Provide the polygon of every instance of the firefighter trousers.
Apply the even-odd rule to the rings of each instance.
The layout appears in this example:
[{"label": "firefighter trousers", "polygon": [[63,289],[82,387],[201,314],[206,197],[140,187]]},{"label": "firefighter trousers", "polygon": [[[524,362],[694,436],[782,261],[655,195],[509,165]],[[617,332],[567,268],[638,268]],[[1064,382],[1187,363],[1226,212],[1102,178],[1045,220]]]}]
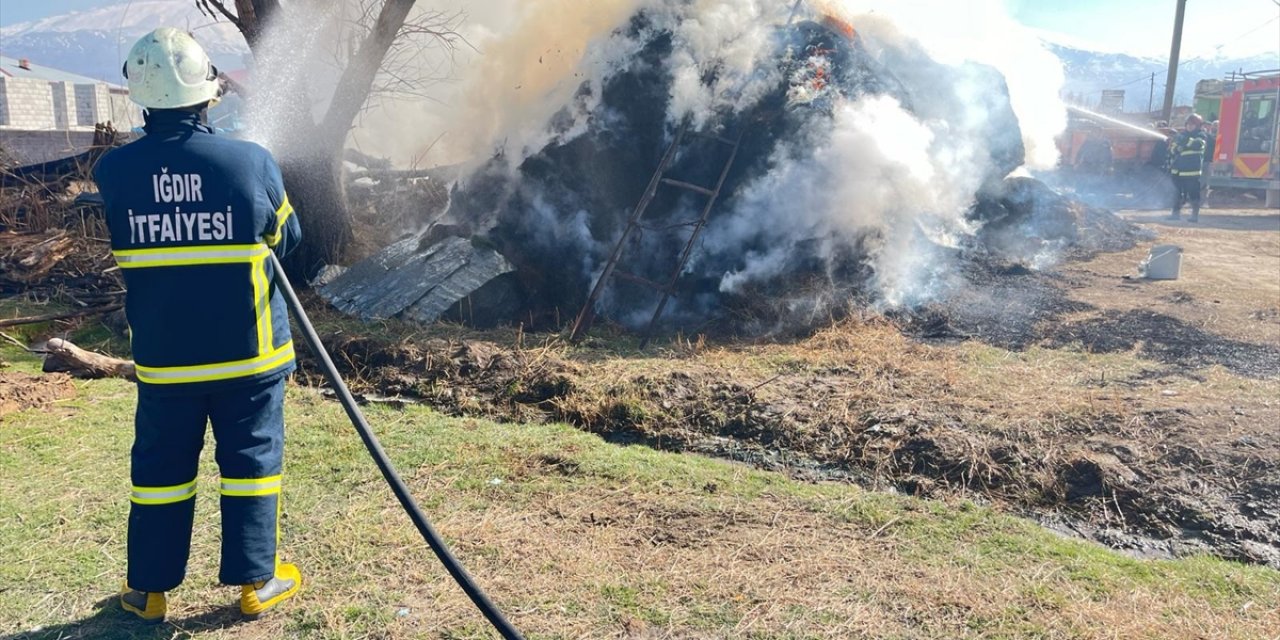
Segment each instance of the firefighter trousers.
[{"label": "firefighter trousers", "polygon": [[132,489],[127,542],[129,587],[140,591],[163,592],[177,587],[185,577],[190,547],[197,489],[198,458],[202,449],[206,424],[211,423],[216,443],[215,458],[219,468],[222,525],[220,582],[230,585],[241,585],[269,579],[274,575],[279,532],[278,519],[281,506],[281,478],[284,436],[283,411],[285,375],[271,380],[198,395],[168,395],[141,384],[139,388],[131,462]]},{"label": "firefighter trousers", "polygon": [[1197,175],[1189,176],[1177,175],[1173,177],[1177,192],[1172,208],[1172,216],[1178,216],[1184,203],[1189,203],[1192,208],[1192,216],[1197,218],[1201,207],[1201,177]]}]

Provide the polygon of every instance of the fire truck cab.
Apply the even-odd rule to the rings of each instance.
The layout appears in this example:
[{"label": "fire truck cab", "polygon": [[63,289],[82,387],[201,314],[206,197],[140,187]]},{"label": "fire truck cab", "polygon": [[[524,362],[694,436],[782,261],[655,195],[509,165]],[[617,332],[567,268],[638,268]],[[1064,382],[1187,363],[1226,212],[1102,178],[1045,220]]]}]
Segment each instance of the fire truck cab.
[{"label": "fire truck cab", "polygon": [[1214,157],[1210,166],[1208,185],[1215,188],[1265,189],[1267,207],[1280,207],[1280,117],[1276,114],[1280,108],[1280,69],[1262,72],[1234,73],[1223,82],[1219,130]]}]

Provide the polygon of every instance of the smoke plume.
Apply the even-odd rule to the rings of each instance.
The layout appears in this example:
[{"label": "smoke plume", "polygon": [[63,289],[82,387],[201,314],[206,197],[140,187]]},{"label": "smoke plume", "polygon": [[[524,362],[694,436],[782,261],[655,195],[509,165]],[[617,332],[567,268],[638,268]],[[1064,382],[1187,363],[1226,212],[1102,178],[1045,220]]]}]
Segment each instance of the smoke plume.
[{"label": "smoke plume", "polygon": [[[787,125],[768,130],[775,138],[740,159],[731,190],[722,197],[685,274],[731,296],[818,264],[836,279],[840,264],[858,263],[866,281],[856,284],[884,307],[910,306],[945,296],[953,281],[951,260],[980,227],[968,217],[976,196],[1022,165],[1047,168],[1057,161],[1053,138],[1065,124],[1065,112],[1057,97],[1062,78],[1061,63],[1003,12],[999,0],[964,3],[912,0],[884,4],[853,0],[804,1],[794,17],[792,0],[539,0],[450,0],[432,9],[466,11],[461,33],[467,44],[452,52],[430,51],[421,65],[436,76],[429,100],[378,101],[352,134],[353,145],[403,164],[464,163],[466,168],[449,216],[479,220],[520,252],[541,252],[559,287],[585,291],[620,234],[620,226],[671,135],[684,122],[694,130],[734,123],[751,131],[746,115],[759,112],[780,86],[786,88]],[[853,53],[837,54],[827,44],[802,43],[779,30],[788,20],[852,34]],[[280,62],[293,73],[313,73],[312,101],[325,102],[324,47],[313,45],[305,70],[285,56]],[[283,52],[300,43],[326,43],[343,21],[335,18],[332,26],[278,37]],[[670,258],[671,233],[642,238],[637,253]],[[696,213],[698,206],[686,198],[665,201],[672,219]],[[628,317],[640,306],[616,295],[604,304],[617,317]],[[626,90],[662,117],[655,137],[647,112],[617,96]],[[841,85],[830,80],[842,54],[857,58]],[[705,289],[675,304],[693,310],[709,298]],[[583,167],[573,182],[563,177],[567,159]],[[714,169],[715,161],[685,161],[691,171]],[[269,126],[263,125],[259,138],[270,140]]]}]

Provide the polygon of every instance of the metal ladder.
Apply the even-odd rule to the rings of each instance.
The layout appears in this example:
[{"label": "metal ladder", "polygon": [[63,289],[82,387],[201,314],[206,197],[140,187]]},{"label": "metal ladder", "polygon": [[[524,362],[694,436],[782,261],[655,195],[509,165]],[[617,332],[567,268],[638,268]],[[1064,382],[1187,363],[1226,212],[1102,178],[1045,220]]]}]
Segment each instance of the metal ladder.
[{"label": "metal ladder", "polygon": [[[728,175],[736,159],[745,129],[740,129],[736,137],[728,138],[710,133],[688,133],[689,125],[686,121],[678,130],[672,142],[664,154],[643,195],[629,218],[627,225],[575,321],[570,339],[572,343],[579,343],[593,324],[595,317],[595,306],[612,278],[617,277],[660,292],[661,299],[643,335],[640,345],[642,349],[646,347],[654,329],[673,293],[678,279],[692,253],[695,243],[720,195]],[[623,271],[618,271],[617,267],[627,241],[638,229],[646,229],[642,221],[659,188],[664,185],[704,195],[707,199],[698,219],[663,226],[655,230],[665,230],[687,226],[692,228],[690,237],[680,256],[678,263],[665,283],[656,281]],[[666,177],[665,173],[675,157],[687,134],[704,138],[732,147],[731,152],[714,187],[710,188]]]}]

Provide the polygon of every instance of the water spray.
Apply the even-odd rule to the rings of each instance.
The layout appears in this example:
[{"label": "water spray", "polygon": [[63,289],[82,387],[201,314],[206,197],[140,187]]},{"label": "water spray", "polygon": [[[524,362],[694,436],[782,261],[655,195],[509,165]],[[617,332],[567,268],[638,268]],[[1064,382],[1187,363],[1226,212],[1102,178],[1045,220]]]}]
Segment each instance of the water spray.
[{"label": "water spray", "polygon": [[1089,119],[1117,126],[1131,130],[1159,140],[1168,140],[1168,136],[1157,131],[1117,119],[1085,109],[1075,106],[1067,106],[1068,110]]},{"label": "water spray", "polygon": [[425,516],[390,461],[338,372],[330,356],[320,340],[274,252],[268,252],[274,270],[276,282],[284,294],[287,304],[301,327],[307,343],[320,361],[323,372],[365,445],[400,504],[443,565],[476,606],[505,640],[524,640],[522,636],[501,613],[453,555],[444,541]]}]

